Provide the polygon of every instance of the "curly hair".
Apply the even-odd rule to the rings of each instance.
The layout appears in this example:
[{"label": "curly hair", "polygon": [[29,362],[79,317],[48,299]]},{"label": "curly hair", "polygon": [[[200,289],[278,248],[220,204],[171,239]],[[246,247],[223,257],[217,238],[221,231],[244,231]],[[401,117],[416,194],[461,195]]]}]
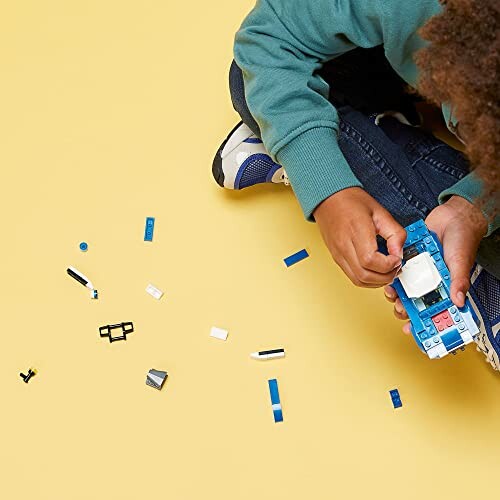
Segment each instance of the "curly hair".
[{"label": "curly hair", "polygon": [[498,175],[500,158],[500,0],[444,0],[442,12],[429,20],[419,32],[422,37],[430,43],[417,53],[416,61],[421,73],[418,90],[424,97],[435,104],[451,103],[454,114],[459,122],[458,133],[466,144],[466,152],[472,167],[484,181],[485,187],[484,198],[494,202],[495,208],[494,213],[498,211],[500,180]]}]

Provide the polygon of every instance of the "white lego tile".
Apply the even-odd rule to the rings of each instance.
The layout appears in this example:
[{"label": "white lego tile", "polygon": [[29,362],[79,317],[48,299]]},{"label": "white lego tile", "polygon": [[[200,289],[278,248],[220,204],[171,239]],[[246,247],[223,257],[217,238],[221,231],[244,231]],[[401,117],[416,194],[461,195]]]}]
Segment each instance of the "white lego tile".
[{"label": "white lego tile", "polygon": [[473,340],[473,338],[470,332],[468,330],[464,332],[461,332],[460,334],[462,339],[464,343],[464,344],[468,344],[472,342]]},{"label": "white lego tile", "polygon": [[212,327],[211,329],[210,336],[221,340],[227,340],[228,335],[228,331],[217,327]]},{"label": "white lego tile", "polygon": [[149,285],[146,288],[146,292],[158,300],[163,296],[163,292],[151,284],[147,284]]},{"label": "white lego tile", "polygon": [[427,351],[427,353],[430,359],[442,358],[448,354],[447,350],[443,343],[440,343],[435,346]]}]

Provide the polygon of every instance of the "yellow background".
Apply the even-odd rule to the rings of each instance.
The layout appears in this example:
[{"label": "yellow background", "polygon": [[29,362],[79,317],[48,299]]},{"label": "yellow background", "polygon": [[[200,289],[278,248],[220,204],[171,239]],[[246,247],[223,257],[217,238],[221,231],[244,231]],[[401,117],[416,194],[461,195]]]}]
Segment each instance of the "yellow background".
[{"label": "yellow background", "polygon": [[[499,380],[472,346],[458,356],[431,363],[404,334],[380,291],[356,290],[333,264],[314,225],[304,222],[292,192],[280,186],[266,186],[242,192],[224,192],[212,181],[210,169],[214,151],[238,119],[230,105],[227,81],[233,35],[253,1],[180,2],[150,1],[41,1],[4,2],[0,20],[0,136],[2,240],[1,245],[1,387],[0,498],[12,500],[272,499],[463,498],[494,495],[498,483],[500,416]],[[126,342],[111,343],[98,337],[99,325],[132,320],[136,329]],[[278,378],[285,422],[273,424],[267,380]],[[69,264],[86,273],[101,293],[98,301],[91,301],[86,290],[65,274]],[[264,363],[249,359],[250,351],[282,346],[287,350],[287,358]],[[149,368],[168,370],[170,377],[161,393],[144,384]],[[312,258],[286,270],[281,259],[306,246]],[[145,216],[157,217],[153,244],[143,242]],[[208,337],[211,325],[230,330],[227,343]],[[404,407],[393,411],[388,389],[399,387]],[[166,292],[159,303],[143,291],[150,282]],[[26,386],[18,375],[31,365],[40,371]],[[90,251],[81,254],[77,243],[87,240]]]}]

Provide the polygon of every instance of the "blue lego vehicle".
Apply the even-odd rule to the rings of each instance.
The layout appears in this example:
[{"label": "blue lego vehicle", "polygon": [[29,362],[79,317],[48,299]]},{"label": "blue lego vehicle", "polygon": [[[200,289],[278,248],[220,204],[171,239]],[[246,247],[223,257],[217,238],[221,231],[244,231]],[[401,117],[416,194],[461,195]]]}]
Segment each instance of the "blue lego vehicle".
[{"label": "blue lego vehicle", "polygon": [[450,299],[450,274],[444,260],[442,247],[436,235],[427,228],[422,219],[406,227],[407,238],[403,248],[403,267],[392,285],[397,292],[410,319],[412,334],[420,349],[432,359],[441,358],[450,353],[455,354],[457,349],[463,349],[465,345],[471,343],[479,332],[479,321],[467,298],[463,308],[456,307]]}]

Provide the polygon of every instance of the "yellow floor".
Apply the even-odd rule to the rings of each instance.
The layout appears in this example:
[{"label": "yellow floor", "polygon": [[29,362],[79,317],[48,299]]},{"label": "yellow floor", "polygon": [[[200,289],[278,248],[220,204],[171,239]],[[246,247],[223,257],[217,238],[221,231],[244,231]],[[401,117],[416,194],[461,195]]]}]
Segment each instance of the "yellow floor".
[{"label": "yellow floor", "polygon": [[[211,179],[210,166],[214,151],[237,119],[230,105],[226,82],[234,32],[253,2],[228,0],[213,2],[33,1],[4,3],[0,23],[0,137],[2,237],[0,498],[8,500],[193,500],[406,498],[468,498],[493,494],[499,463],[500,382],[473,347],[456,357],[430,363],[401,330],[381,292],[354,289],[333,264],[314,225],[304,222],[290,190],[270,185],[240,193],[223,192]],[[132,320],[136,330],[126,342],[111,343],[98,337],[99,325]],[[278,378],[284,414],[284,423],[274,425],[266,380]],[[99,301],[91,301],[86,290],[65,274],[70,264],[85,272],[100,291]],[[262,364],[249,358],[250,351],[281,346],[287,349],[287,358]],[[161,393],[144,384],[149,368],[166,369],[170,377]],[[312,258],[286,270],[281,259],[306,246]],[[145,216],[157,217],[153,244],[143,242]],[[394,412],[387,392],[398,386],[405,407]],[[209,337],[211,325],[230,330],[227,343]],[[143,291],[150,282],[166,292],[159,303]],[[40,371],[26,386],[17,374],[31,365]],[[90,244],[85,255],[77,247],[82,239]]]}]

